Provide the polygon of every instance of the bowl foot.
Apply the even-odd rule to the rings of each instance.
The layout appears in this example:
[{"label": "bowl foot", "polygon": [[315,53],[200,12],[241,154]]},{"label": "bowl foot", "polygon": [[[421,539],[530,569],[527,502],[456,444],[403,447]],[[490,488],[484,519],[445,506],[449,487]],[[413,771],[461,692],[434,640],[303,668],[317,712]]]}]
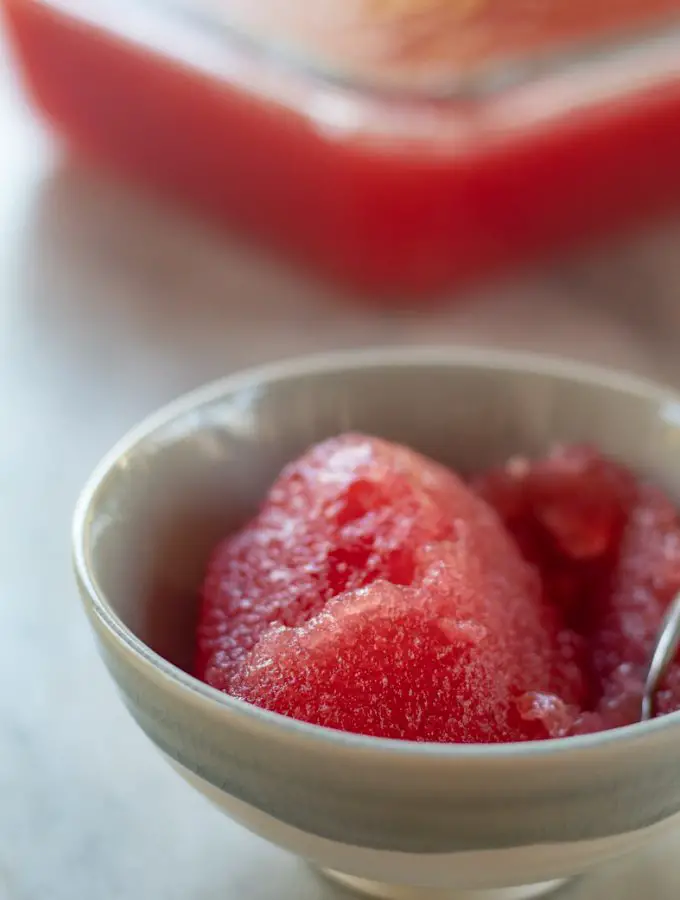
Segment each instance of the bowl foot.
[{"label": "bowl foot", "polygon": [[388,884],[365,880],[327,869],[321,873],[328,879],[358,894],[380,900],[532,900],[549,894],[565,885],[567,881],[563,879],[537,884],[505,888],[482,890],[466,890],[421,888]]}]

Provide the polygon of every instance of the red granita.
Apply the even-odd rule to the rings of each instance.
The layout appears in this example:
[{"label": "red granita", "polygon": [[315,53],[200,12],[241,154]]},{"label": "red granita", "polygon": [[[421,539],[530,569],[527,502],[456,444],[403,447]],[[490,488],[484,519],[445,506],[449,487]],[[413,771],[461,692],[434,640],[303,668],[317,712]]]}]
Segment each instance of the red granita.
[{"label": "red granita", "polygon": [[[196,675],[211,685],[264,708],[314,724],[369,735],[421,741],[494,743],[558,737],[625,724],[637,718],[645,664],[666,605],[680,588],[680,527],[675,509],[661,492],[637,481],[630,471],[586,447],[559,447],[538,461],[516,458],[465,483],[451,471],[410,449],[378,439],[350,433],[319,444],[283,470],[254,519],[217,548],[207,569],[197,636]],[[657,699],[660,712],[680,707],[680,667],[674,667]]]}]

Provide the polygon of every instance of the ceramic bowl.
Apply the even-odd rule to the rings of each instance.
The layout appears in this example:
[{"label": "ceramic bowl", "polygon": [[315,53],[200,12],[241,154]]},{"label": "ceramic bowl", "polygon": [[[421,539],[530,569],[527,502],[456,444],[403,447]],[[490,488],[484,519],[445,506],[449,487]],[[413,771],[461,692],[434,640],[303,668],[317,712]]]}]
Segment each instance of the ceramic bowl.
[{"label": "ceramic bowl", "polygon": [[680,498],[680,396],[652,384],[580,365],[529,356],[455,349],[394,349],[290,361],[227,378],[176,401],[136,428],[102,461],[83,492],[75,514],[74,551],[78,584],[104,660],[133,718],[179,773],[236,821],[355,888],[383,897],[450,896],[513,898],[536,896],[612,857],[627,852],[680,821],[680,714],[602,734],[529,744],[485,746],[431,745],[367,738],[311,726],[266,712],[213,690],[188,674],[198,586],[212,544],[252,513],[282,465],[315,441],[352,428],[403,442],[462,470],[484,467],[518,452],[538,454],[556,440],[588,441],[653,477]]}]

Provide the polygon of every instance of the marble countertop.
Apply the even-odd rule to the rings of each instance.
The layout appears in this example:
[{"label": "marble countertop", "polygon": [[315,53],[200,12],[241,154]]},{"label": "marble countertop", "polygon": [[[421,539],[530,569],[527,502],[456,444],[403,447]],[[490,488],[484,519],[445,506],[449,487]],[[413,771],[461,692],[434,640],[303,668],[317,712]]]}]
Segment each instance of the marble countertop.
[{"label": "marble countertop", "polygon": [[[287,272],[157,202],[142,197],[66,159],[25,106],[16,87],[0,38],[0,499],[0,900],[71,900],[75,898],[169,900],[321,900],[337,896],[296,861],[222,818],[167,768],[126,715],[99,662],[78,604],[69,567],[69,519],[78,489],[101,453],[136,420],[174,395],[241,366],[304,351],[394,342],[457,341],[549,350],[611,364],[680,383],[680,221],[466,296],[454,304],[417,315],[391,315],[344,305],[338,297]],[[670,863],[680,836],[562,893],[563,900],[609,897],[634,900],[645,890],[657,900],[680,895],[680,871]]]}]

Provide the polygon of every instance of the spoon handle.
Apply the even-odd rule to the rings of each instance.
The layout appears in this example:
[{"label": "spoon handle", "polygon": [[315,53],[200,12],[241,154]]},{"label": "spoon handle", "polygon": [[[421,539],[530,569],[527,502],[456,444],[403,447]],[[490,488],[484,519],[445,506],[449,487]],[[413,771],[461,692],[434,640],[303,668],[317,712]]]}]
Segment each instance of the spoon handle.
[{"label": "spoon handle", "polygon": [[678,594],[671,603],[666,611],[659,630],[647,673],[642,704],[641,720],[646,721],[654,716],[654,696],[664,676],[669,665],[675,657],[680,643],[680,594]]}]

